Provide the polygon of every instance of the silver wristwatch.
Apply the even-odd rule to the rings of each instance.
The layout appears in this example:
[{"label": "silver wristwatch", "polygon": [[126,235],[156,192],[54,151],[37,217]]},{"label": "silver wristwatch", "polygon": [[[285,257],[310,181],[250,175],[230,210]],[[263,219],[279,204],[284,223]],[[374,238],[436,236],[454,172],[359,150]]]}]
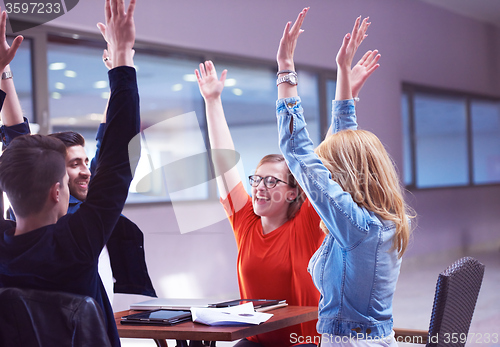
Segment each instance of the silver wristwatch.
[{"label": "silver wristwatch", "polygon": [[11,71],[5,71],[7,72],[3,72],[1,76],[1,78],[2,80],[9,79],[13,77],[13,75]]},{"label": "silver wristwatch", "polygon": [[277,78],[277,85],[286,82],[294,86],[298,84],[297,72],[291,72],[286,75]]}]

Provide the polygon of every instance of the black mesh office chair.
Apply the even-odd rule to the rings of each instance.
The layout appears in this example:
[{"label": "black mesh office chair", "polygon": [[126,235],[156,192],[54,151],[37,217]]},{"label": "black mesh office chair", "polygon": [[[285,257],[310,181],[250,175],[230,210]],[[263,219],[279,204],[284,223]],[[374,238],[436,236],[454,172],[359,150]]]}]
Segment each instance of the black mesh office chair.
[{"label": "black mesh office chair", "polygon": [[472,257],[464,257],[455,262],[440,274],[438,278],[436,288],[429,329],[428,331],[394,328],[398,341],[402,341],[414,343],[423,343],[430,347],[439,346],[465,346],[471,321],[482,282],[485,266]]},{"label": "black mesh office chair", "polygon": [[91,297],[59,292],[50,292],[30,289],[8,288],[0,288],[0,347],[17,347],[21,346],[40,347],[68,346],[75,347],[106,347],[111,346],[106,330],[103,313],[100,308]]}]

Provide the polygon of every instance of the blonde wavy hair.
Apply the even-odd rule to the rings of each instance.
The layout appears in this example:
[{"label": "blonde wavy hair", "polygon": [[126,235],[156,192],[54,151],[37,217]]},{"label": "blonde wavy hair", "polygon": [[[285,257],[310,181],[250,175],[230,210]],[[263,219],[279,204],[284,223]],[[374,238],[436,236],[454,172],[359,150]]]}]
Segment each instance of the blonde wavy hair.
[{"label": "blonde wavy hair", "polygon": [[[317,147],[315,151],[323,163],[332,174],[332,179],[338,183],[344,191],[349,192],[356,203],[375,213],[385,220],[393,221],[396,226],[396,233],[393,240],[393,246],[398,252],[400,258],[407,248],[411,232],[411,226],[409,220],[415,217],[415,212],[404,202],[403,191],[394,164],[380,140],[372,132],[361,130],[343,130],[328,137]],[[320,227],[324,232],[329,233],[325,223],[321,221]]]}]

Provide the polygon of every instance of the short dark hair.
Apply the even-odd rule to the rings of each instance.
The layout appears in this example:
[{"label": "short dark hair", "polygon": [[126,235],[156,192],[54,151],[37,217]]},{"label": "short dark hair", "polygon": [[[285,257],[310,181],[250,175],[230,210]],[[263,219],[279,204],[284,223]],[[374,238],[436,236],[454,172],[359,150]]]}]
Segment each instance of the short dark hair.
[{"label": "short dark hair", "polygon": [[50,134],[49,136],[57,138],[63,142],[66,147],[66,148],[74,146],[79,146],[77,145],[84,147],[85,145],[85,141],[84,137],[80,134],[76,132],[72,131],[66,131],[62,132],[59,132]]},{"label": "short dark hair", "polygon": [[41,211],[46,200],[50,189],[57,182],[61,183],[66,171],[65,163],[66,151],[66,147],[61,141],[56,138],[42,135],[24,135],[14,139],[11,143],[4,151],[0,158],[0,187],[7,195],[16,215],[23,217]]}]

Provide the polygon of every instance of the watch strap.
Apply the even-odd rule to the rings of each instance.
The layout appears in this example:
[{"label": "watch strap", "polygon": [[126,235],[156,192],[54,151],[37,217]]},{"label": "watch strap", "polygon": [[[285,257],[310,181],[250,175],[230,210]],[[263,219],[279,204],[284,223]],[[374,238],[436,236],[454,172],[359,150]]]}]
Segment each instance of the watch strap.
[{"label": "watch strap", "polygon": [[277,76],[278,78],[280,74],[287,73],[291,73],[297,75],[297,73],[295,71],[291,70],[281,70],[277,72]]}]

